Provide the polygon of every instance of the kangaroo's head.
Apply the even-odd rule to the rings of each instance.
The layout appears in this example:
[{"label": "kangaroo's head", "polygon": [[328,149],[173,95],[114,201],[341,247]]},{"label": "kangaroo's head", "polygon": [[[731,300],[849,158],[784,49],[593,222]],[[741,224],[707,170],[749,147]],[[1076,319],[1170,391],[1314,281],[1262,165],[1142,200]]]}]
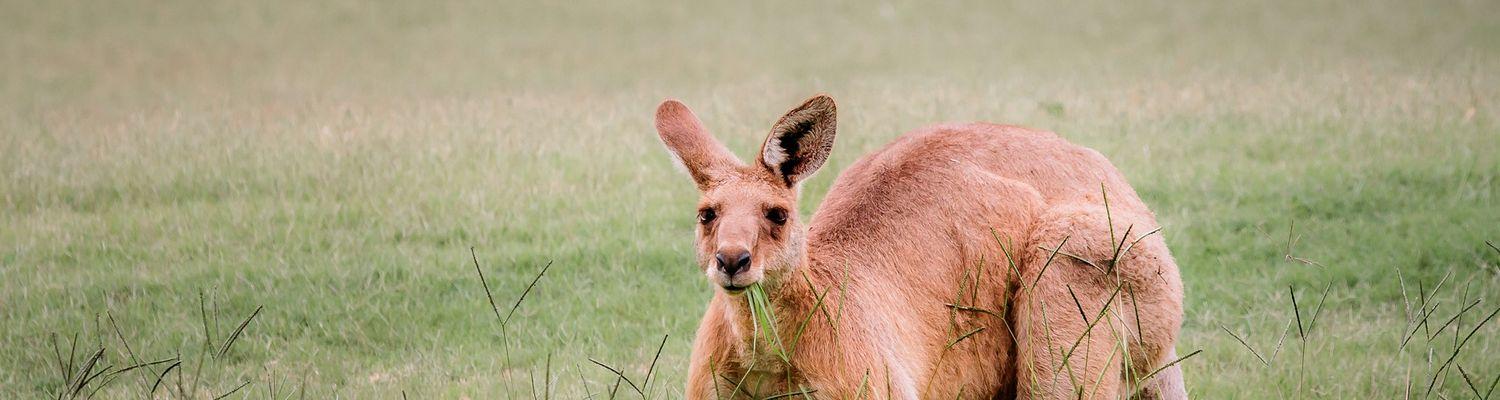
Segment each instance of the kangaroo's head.
[{"label": "kangaroo's head", "polygon": [[772,281],[801,262],[805,249],[804,232],[796,211],[799,184],[825,163],[834,143],[836,119],[835,103],[831,97],[819,95],[809,99],[780,118],[773,126],[760,151],[748,166],[709,134],[695,115],[681,102],[669,99],[660,105],[656,114],[656,125],[661,139],[676,161],[689,173],[700,193],[697,209],[696,248],[698,263],[711,282],[730,294],[738,294],[752,284],[765,280]]}]

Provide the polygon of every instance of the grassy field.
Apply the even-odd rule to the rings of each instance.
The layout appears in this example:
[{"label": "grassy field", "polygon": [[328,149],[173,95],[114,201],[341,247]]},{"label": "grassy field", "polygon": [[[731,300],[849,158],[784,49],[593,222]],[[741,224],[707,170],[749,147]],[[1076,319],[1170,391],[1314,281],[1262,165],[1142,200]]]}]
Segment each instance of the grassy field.
[{"label": "grassy field", "polygon": [[[1047,128],[1109,156],[1158,214],[1187,287],[1187,317],[1178,352],[1204,351],[1183,365],[1194,398],[1480,398],[1500,375],[1500,320],[1479,325],[1500,303],[1500,225],[1500,3],[1489,1],[1261,2],[911,3],[677,5],[627,1],[586,5],[384,2],[0,1],[0,398],[52,398],[98,353],[92,373],[160,360],[167,362],[98,377],[78,392],[109,398],[144,398],[165,372],[155,396],[212,398],[242,386],[229,398],[456,398],[603,397],[616,379],[589,359],[620,367],[639,384],[667,334],[647,395],[679,398],[690,341],[711,289],[691,263],[694,189],[670,164],[650,123],[655,104],[666,96],[684,99],[733,150],[749,154],[781,112],[814,92],[828,92],[840,101],[840,133],[831,163],[804,190],[803,215],[814,210],[838,171],[905,131],[940,121],[985,120]],[[551,265],[502,330],[470,259],[472,246],[504,315],[549,261]]]}]

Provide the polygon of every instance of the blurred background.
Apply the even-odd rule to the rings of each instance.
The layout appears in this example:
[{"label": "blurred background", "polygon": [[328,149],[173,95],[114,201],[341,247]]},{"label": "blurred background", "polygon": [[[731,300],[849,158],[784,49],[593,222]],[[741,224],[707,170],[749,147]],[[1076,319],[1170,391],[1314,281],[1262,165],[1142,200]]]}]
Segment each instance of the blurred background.
[{"label": "blurred background", "polygon": [[[1156,212],[1186,281],[1187,319],[1177,353],[1205,350],[1183,365],[1194,398],[1482,397],[1500,373],[1500,332],[1487,319],[1500,286],[1500,240],[1500,106],[1500,3],[1492,1],[1010,2],[747,2],[723,4],[628,1],[602,3],[398,2],[0,1],[0,327],[0,397],[210,398],[231,392],[233,397],[393,398],[606,397],[616,378],[589,358],[617,367],[640,384],[661,348],[643,397],[679,398],[693,330],[711,292],[691,260],[695,188],[671,167],[650,123],[655,104],[671,96],[691,105],[714,133],[740,154],[753,152],[777,116],[812,93],[827,92],[839,100],[839,135],[833,159],[804,189],[802,213],[811,214],[840,170],[905,131],[938,122],[981,120],[1045,128],[1109,156]],[[502,315],[526,293],[503,330],[474,268],[477,261]]]}]

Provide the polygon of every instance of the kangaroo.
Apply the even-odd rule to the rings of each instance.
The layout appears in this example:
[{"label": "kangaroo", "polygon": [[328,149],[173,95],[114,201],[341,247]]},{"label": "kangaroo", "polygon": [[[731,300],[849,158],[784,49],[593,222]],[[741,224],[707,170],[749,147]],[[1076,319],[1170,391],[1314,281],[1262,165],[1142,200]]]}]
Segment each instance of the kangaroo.
[{"label": "kangaroo", "polygon": [[[833,98],[818,94],[780,117],[751,163],[743,163],[711,135],[686,105],[673,99],[661,103],[654,118],[661,141],[699,189],[695,261],[716,289],[696,333],[685,394],[688,399],[768,398],[871,399],[970,399],[1187,398],[1173,346],[1182,320],[1182,286],[1177,267],[1158,231],[1154,216],[1114,166],[1096,151],[1069,143],[1050,132],[986,123],[938,125],[911,132],[851,165],[837,179],[807,226],[796,212],[800,185],[826,162],[835,142],[836,108]],[[765,303],[775,318],[768,327],[753,316],[746,290],[757,283],[767,296]],[[759,333],[773,327],[778,338]]]}]

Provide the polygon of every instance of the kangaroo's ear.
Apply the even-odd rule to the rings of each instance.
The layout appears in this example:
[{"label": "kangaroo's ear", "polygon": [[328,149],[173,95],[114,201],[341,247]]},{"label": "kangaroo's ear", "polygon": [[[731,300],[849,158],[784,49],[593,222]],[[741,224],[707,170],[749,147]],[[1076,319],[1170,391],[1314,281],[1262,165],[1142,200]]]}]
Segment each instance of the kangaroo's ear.
[{"label": "kangaroo's ear", "polygon": [[775,175],[781,177],[789,187],[793,187],[811,175],[823,165],[831,152],[834,143],[836,127],[836,108],[834,100],[826,95],[820,94],[809,99],[783,116],[773,127],[758,157],[759,163]]},{"label": "kangaroo's ear", "polygon": [[699,120],[687,106],[676,100],[669,99],[661,103],[657,109],[655,122],[660,138],[673,157],[677,164],[689,173],[700,190],[705,190],[714,182],[720,179],[729,171],[742,165],[738,159],[708,133]]}]

